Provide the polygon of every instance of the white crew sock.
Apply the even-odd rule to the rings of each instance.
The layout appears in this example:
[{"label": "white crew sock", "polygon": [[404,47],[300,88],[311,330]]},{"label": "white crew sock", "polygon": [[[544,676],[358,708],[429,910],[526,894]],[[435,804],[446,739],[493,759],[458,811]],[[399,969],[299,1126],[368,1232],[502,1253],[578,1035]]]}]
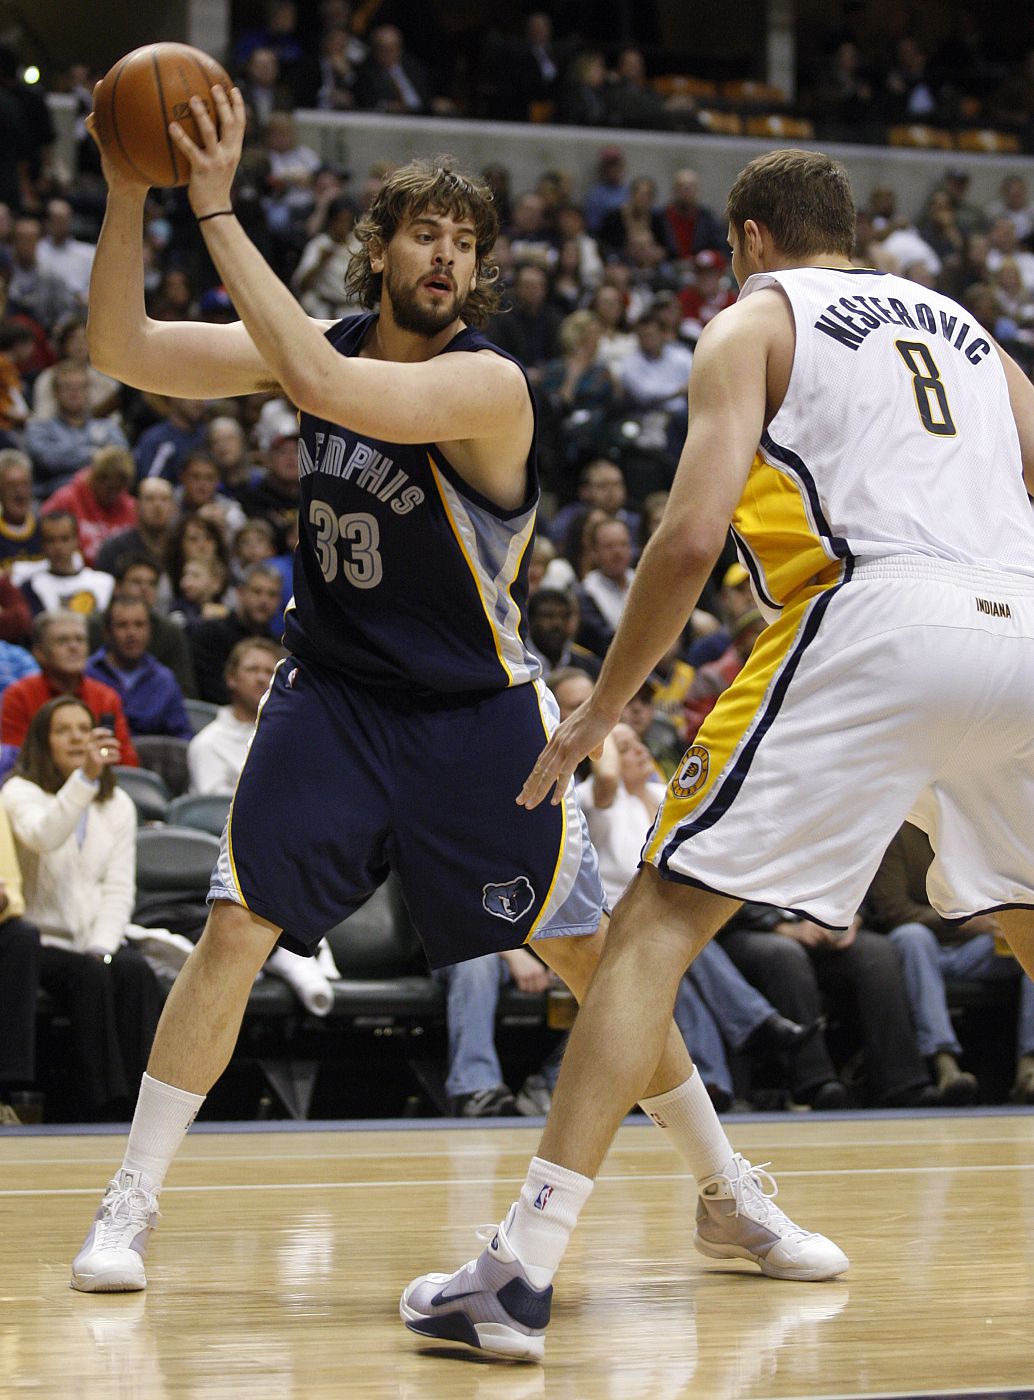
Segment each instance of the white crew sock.
[{"label": "white crew sock", "polygon": [[580,1211],[593,1189],[593,1179],[536,1157],[532,1161],[518,1200],[511,1209],[505,1228],[507,1240],[523,1266],[532,1286],[541,1290],[549,1285],[563,1256]]},{"label": "white crew sock", "polygon": [[666,1093],[639,1101],[641,1108],[665,1132],[673,1146],[699,1181],[726,1168],[734,1155],[734,1150],[725,1133],[698,1070],[694,1069],[690,1078]]},{"label": "white crew sock", "polygon": [[123,1169],[141,1173],[144,1187],[153,1192],[160,1190],[169,1166],[183,1139],[206,1098],[155,1080],[144,1072],[123,1163]]}]

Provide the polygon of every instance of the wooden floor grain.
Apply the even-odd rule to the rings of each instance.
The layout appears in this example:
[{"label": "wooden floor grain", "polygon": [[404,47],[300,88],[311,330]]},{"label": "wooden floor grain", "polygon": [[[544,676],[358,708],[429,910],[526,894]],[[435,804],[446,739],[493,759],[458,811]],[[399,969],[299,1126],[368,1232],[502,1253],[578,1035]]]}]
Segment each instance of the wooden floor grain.
[{"label": "wooden floor grain", "polygon": [[836,1239],[852,1258],[851,1272],[837,1284],[807,1285],[764,1280],[750,1266],[709,1262],[691,1248],[694,1190],[660,1133],[646,1125],[622,1128],[562,1269],[544,1367],[493,1362],[421,1342],[398,1323],[397,1294],[414,1274],[453,1269],[477,1251],[473,1228],[498,1219],[516,1192],[538,1137],[535,1128],[192,1135],[175,1164],[162,1199],[163,1221],[150,1253],[147,1295],[85,1296],[68,1290],[68,1266],[121,1152],[121,1137],[0,1137],[0,1395],[58,1400],[246,1400],[366,1399],[583,1400],[732,1400],[736,1397],[845,1397],[1034,1389],[1034,1116],[958,1117],[732,1123],[733,1143],[757,1163],[772,1158],[789,1214]]}]

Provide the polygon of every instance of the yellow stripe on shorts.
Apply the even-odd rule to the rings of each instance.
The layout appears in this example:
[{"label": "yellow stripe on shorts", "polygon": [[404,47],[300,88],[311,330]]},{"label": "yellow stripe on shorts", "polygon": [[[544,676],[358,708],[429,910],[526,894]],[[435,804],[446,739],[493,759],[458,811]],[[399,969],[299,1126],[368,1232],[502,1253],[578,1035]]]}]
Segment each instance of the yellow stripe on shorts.
[{"label": "yellow stripe on shorts", "polygon": [[642,854],[644,862],[656,864],[676,829],[691,819],[711,798],[762,721],[773,700],[776,686],[806,627],[814,601],[837,586],[838,579],[806,589],[802,595],[760,634],[744,667],[707,717],[671,781]]},{"label": "yellow stripe on shorts", "polygon": [[[568,800],[573,794],[573,782],[561,805],[562,821],[560,842],[554,871],[549,887],[538,914],[524,941],[528,943],[533,939],[547,916],[555,912],[551,905],[552,897],[562,870],[565,855],[568,849],[568,827],[569,819]],[[543,730],[547,744],[552,734],[541,700],[546,683],[540,678],[532,682]]]}]

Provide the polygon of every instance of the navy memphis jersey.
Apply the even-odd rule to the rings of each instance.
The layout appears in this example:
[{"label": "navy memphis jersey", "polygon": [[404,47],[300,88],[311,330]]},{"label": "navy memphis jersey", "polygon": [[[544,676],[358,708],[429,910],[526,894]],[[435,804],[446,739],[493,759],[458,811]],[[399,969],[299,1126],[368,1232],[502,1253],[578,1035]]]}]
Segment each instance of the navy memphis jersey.
[{"label": "navy memphis jersey", "polygon": [[[285,645],[297,657],[340,672],[361,683],[419,694],[500,690],[535,679],[541,669],[523,641],[528,566],[538,495],[535,440],[528,457],[526,500],[512,512],[497,507],[464,481],[433,444],[397,444],[355,434],[345,426],[302,413],[299,444],[299,542],[293,568],[294,596],[285,613]],[[369,314],[338,323],[326,335],[342,355],[357,355],[375,317]],[[491,349],[512,360],[472,327],[462,329],[441,353]]]}]

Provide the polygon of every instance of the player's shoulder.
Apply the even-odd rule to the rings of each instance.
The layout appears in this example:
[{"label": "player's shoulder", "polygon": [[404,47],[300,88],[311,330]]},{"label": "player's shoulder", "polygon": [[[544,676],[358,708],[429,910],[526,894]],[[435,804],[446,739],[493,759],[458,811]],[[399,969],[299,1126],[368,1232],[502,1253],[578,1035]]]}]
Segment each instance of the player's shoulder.
[{"label": "player's shoulder", "polygon": [[755,342],[771,343],[781,336],[794,335],[794,321],[792,309],[787,295],[776,282],[758,289],[719,312],[704,328],[697,343],[695,353],[697,357],[726,350],[744,342]]},{"label": "player's shoulder", "polygon": [[498,378],[501,382],[509,381],[526,385],[526,377],[524,371],[518,361],[492,342],[482,340],[480,343],[474,342],[469,347],[457,348],[450,357],[458,363],[468,368],[472,365],[477,365],[480,371]]},{"label": "player's shoulder", "polygon": [[450,369],[461,376],[465,393],[484,401],[491,401],[494,415],[501,419],[527,418],[529,422],[532,409],[531,391],[524,371],[519,362],[489,344],[479,347],[475,345],[468,349],[458,349],[449,355]]}]

